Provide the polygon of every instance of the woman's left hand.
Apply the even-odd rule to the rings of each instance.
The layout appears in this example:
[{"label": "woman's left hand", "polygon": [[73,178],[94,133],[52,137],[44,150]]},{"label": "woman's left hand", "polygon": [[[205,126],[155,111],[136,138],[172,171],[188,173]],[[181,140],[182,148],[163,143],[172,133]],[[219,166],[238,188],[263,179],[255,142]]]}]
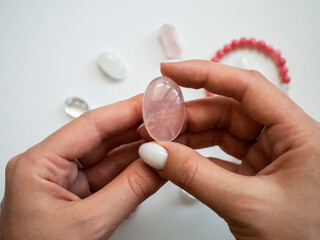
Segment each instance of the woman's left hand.
[{"label": "woman's left hand", "polygon": [[[1,208],[1,235],[3,240],[10,239],[105,239],[111,236],[120,223],[143,201],[159,189],[164,182],[155,172],[140,160],[134,161],[139,158],[137,151],[142,142],[136,130],[142,121],[141,107],[142,94],[130,99],[87,112],[60,129],[40,143],[10,160],[6,169],[6,189]],[[75,159],[83,164],[83,168],[78,168]]]}]

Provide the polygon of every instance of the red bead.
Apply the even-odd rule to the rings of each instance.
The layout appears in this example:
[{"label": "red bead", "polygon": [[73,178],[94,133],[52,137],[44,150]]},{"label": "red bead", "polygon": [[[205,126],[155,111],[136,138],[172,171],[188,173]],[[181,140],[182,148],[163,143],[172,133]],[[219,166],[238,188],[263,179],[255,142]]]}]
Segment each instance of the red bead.
[{"label": "red bead", "polygon": [[288,68],[286,66],[282,66],[280,69],[280,73],[282,77],[283,76],[287,75],[288,71]]},{"label": "red bead", "polygon": [[214,96],[216,94],[206,91],[206,96],[209,97]]},{"label": "red bead", "polygon": [[272,46],[270,45],[266,45],[265,48],[265,52],[269,54],[272,54],[274,50]]},{"label": "red bead", "polygon": [[248,40],[248,44],[252,47],[256,47],[257,45],[257,40],[255,38],[251,38]]},{"label": "red bead", "polygon": [[260,49],[264,49],[266,45],[266,44],[263,40],[259,40],[257,43],[257,47],[262,48]]},{"label": "red bead", "polygon": [[278,50],[274,50],[272,53],[272,57],[278,62],[277,60],[281,57],[281,52]]},{"label": "red bead", "polygon": [[221,60],[219,58],[215,57],[214,57],[210,60],[213,62],[219,62]]},{"label": "red bead", "polygon": [[247,38],[243,37],[240,39],[239,45],[241,46],[245,46],[249,43],[248,42]]},{"label": "red bead", "polygon": [[291,79],[290,78],[287,74],[283,76],[282,79],[282,83],[289,83]]},{"label": "red bead", "polygon": [[226,44],[223,49],[224,52],[227,53],[231,51],[232,49],[232,48],[230,44]]},{"label": "red bead", "polygon": [[226,53],[222,50],[218,50],[216,54],[217,59],[218,58],[222,58],[225,54]]},{"label": "red bead", "polygon": [[286,62],[286,60],[282,57],[278,58],[278,61],[277,61],[279,65],[280,66],[284,66]]},{"label": "red bead", "polygon": [[236,48],[238,48],[240,44],[239,40],[233,40],[231,43],[231,47],[235,49]]}]

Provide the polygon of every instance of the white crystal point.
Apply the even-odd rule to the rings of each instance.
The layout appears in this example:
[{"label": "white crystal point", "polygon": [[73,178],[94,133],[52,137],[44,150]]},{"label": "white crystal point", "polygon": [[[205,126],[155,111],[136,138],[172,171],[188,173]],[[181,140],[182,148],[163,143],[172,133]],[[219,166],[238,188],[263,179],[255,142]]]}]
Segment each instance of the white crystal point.
[{"label": "white crystal point", "polygon": [[239,67],[245,69],[250,70],[254,69],[254,67],[252,63],[249,59],[245,57],[241,57],[240,60],[240,62]]},{"label": "white crystal point", "polygon": [[123,80],[125,79],[127,75],[127,71],[124,63],[118,57],[111,53],[107,52],[104,52],[100,54],[98,58],[98,64],[101,69],[109,76],[113,79],[116,80]]},{"label": "white crystal point", "polygon": [[77,97],[70,97],[72,98],[68,98],[65,102],[65,107],[64,109],[65,113],[74,118],[76,118],[83,114],[84,113],[89,110],[89,107],[87,103],[83,100]]},{"label": "white crystal point", "polygon": [[180,58],[181,56],[182,49],[176,30],[174,26],[169,24],[165,24],[161,27],[160,32],[160,39],[163,47],[166,54],[167,58],[172,59]]}]

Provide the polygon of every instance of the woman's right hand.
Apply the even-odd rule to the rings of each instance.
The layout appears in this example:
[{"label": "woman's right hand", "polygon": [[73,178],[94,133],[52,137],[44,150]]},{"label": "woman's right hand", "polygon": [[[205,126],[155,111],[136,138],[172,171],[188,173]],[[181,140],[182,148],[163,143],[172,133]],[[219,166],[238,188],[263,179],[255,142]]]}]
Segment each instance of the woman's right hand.
[{"label": "woman's right hand", "polygon": [[[174,142],[166,142],[148,143],[141,146],[140,155],[145,162],[155,169],[164,177],[187,191],[212,209],[225,219],[236,239],[282,239],[320,239],[320,124],[310,117],[289,98],[258,72],[245,70],[206,61],[194,61],[161,64],[161,72],[183,87],[204,88],[209,91],[221,95],[193,101],[187,103],[187,119],[184,133]],[[205,158],[192,149],[207,147],[218,145],[227,153],[241,160],[240,165],[213,158]],[[144,136],[142,127],[139,131]],[[146,156],[146,152],[153,153]]]}]

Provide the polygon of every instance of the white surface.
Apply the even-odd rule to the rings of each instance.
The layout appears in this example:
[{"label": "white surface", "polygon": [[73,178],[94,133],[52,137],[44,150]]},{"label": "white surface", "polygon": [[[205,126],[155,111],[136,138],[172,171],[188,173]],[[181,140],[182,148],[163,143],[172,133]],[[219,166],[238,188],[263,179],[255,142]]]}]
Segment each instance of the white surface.
[{"label": "white surface", "polygon": [[[192,0],[176,1],[171,0],[153,1],[144,0],[136,1],[125,0],[109,1],[66,1],[62,0],[48,1],[42,0],[34,1],[0,0],[0,102],[1,106],[0,129],[0,197],[4,190],[4,171],[6,163],[10,158],[38,142],[70,120],[63,111],[63,105],[66,98],[76,95],[85,99],[92,108],[108,104],[144,91],[149,81],[160,75],[159,64],[165,57],[158,38],[158,31],[164,22],[175,24],[184,49],[183,58],[188,59],[194,58],[209,59],[214,55],[215,51],[231,40],[243,36],[260,38],[281,50],[287,61],[292,82],[289,94],[305,111],[316,119],[320,121],[320,75],[319,66],[320,18],[320,1],[251,1],[247,0],[239,1]],[[141,205],[134,216],[122,224],[112,239],[185,239],[233,239],[226,224],[210,210],[200,203],[190,205],[182,201],[180,193],[172,184],[167,184],[164,188]],[[96,62],[98,55],[104,51],[110,51],[123,59],[128,68],[128,78],[122,82],[111,81],[99,69]],[[226,57],[224,61],[231,64],[244,55],[267,76],[276,83],[277,79],[276,70],[272,62],[257,53],[243,51]],[[203,92],[184,89],[185,98],[190,99],[203,96]],[[213,150],[215,156],[219,155],[219,151]]]}]

